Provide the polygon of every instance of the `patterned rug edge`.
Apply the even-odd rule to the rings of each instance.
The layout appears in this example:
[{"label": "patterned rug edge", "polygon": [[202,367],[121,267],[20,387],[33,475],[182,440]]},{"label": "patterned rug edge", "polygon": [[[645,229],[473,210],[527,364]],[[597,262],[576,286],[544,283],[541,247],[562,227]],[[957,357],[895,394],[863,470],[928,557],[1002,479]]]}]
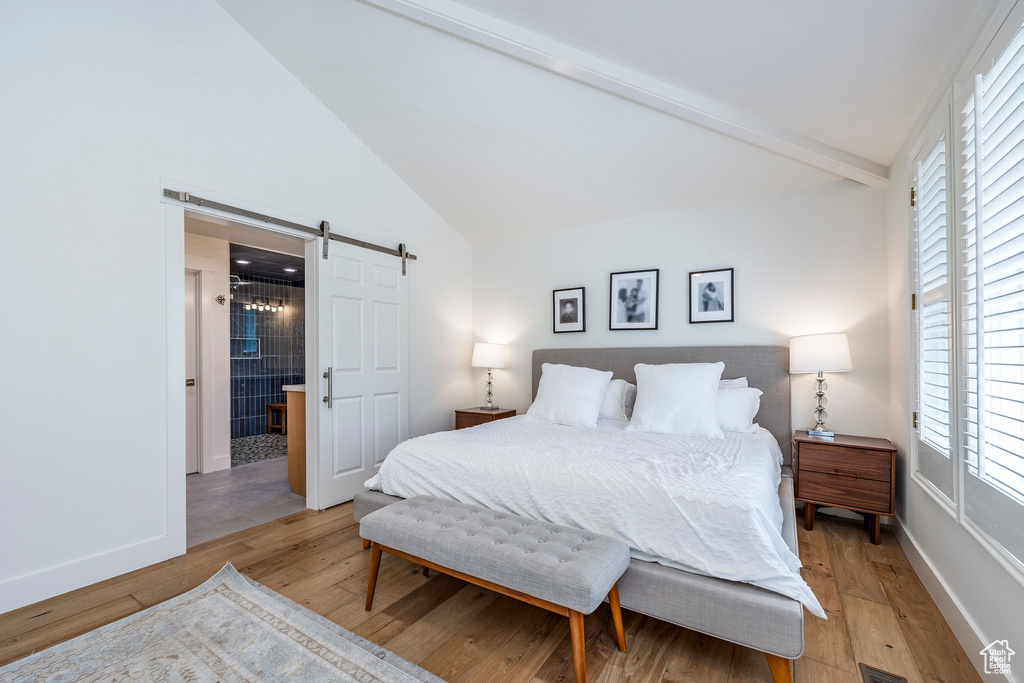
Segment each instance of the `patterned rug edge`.
[{"label": "patterned rug edge", "polygon": [[188,600],[195,594],[208,589],[220,582],[240,582],[319,627],[342,639],[371,656],[387,664],[420,683],[445,683],[444,680],[382,647],[371,642],[246,576],[237,571],[229,561],[215,574],[198,586],[179,595],[118,620],[0,667],[0,680],[5,680],[4,675],[45,656],[56,648],[95,641],[102,642],[103,637],[111,631],[126,624],[140,620],[159,610],[173,607]]},{"label": "patterned rug edge", "polygon": [[245,582],[268,597],[295,611],[319,626],[331,632],[403,672],[425,683],[446,683],[443,679],[393,653],[385,648],[361,637],[330,620],[238,572],[231,564],[227,563],[217,574],[229,569]]}]

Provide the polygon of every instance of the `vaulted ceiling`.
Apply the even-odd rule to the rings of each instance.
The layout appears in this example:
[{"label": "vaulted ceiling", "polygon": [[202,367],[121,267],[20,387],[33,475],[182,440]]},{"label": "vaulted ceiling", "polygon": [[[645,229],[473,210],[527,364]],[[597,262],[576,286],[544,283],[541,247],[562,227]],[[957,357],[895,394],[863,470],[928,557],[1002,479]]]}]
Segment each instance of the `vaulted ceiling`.
[{"label": "vaulted ceiling", "polygon": [[842,176],[883,182],[886,169],[937,82],[955,48],[991,7],[992,0],[860,0],[845,3],[808,0],[677,2],[662,0],[463,0],[458,4],[445,0],[218,0],[222,6],[454,228],[475,244],[833,181]]}]

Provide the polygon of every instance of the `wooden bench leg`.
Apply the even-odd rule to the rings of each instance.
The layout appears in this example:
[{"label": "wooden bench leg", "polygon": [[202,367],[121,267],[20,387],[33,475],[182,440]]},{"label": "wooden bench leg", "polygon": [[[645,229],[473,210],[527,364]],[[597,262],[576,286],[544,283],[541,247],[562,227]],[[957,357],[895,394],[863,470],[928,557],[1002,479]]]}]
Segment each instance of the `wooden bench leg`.
[{"label": "wooden bench leg", "polygon": [[584,615],[574,610],[568,610],[568,616],[569,620],[575,672],[577,683],[586,683],[585,650],[584,625]]},{"label": "wooden bench leg", "polygon": [[792,675],[791,660],[771,654],[765,652],[765,654],[772,677],[773,683],[792,683],[793,680]]},{"label": "wooden bench leg", "polygon": [[370,612],[372,605],[376,583],[378,575],[382,552],[379,544],[373,545],[371,560],[371,564],[365,609]]},{"label": "wooden bench leg", "polygon": [[616,583],[612,588],[609,594],[609,600],[619,648],[622,653],[627,651],[624,635],[623,622],[618,591]]},{"label": "wooden bench leg", "polygon": [[371,541],[367,540],[368,539],[363,539],[362,544],[363,542],[363,546],[362,546],[364,550],[369,549],[371,546]]}]

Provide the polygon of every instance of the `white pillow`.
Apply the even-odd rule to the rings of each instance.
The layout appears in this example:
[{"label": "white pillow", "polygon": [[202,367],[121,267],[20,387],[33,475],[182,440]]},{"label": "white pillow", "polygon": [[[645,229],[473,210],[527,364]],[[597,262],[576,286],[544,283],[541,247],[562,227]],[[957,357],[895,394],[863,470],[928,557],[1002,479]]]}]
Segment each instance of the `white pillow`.
[{"label": "white pillow", "polygon": [[538,388],[537,397],[527,412],[527,419],[534,421],[552,422],[560,424],[596,427],[604,396],[613,372],[602,372],[593,369],[546,363],[542,365],[542,375]]},{"label": "white pillow", "polygon": [[759,409],[761,390],[754,388],[727,387],[718,389],[717,412],[720,427],[725,432],[757,433],[759,427],[753,421]]},{"label": "white pillow", "polygon": [[609,383],[605,392],[599,415],[599,419],[629,420],[633,410],[637,387],[627,381],[619,379],[613,379]]},{"label": "white pillow", "polygon": [[723,362],[709,363],[655,365],[636,364],[635,368],[638,386],[636,403],[631,421],[626,429],[632,431],[666,433],[725,438],[718,422],[717,407],[719,383],[724,366]]},{"label": "white pillow", "polygon": [[746,377],[742,377],[735,379],[726,379],[720,380],[719,385],[720,388],[731,388],[748,387],[748,381]]}]

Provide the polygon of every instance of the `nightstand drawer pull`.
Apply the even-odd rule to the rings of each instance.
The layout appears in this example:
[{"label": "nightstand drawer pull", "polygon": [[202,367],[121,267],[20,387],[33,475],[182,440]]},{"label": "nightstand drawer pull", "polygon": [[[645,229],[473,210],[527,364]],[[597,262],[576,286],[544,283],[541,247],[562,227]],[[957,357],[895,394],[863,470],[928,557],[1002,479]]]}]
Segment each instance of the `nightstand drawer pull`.
[{"label": "nightstand drawer pull", "polygon": [[837,477],[849,480],[857,480],[860,478],[855,474],[845,473],[838,470],[832,470],[827,474],[831,477]]}]

